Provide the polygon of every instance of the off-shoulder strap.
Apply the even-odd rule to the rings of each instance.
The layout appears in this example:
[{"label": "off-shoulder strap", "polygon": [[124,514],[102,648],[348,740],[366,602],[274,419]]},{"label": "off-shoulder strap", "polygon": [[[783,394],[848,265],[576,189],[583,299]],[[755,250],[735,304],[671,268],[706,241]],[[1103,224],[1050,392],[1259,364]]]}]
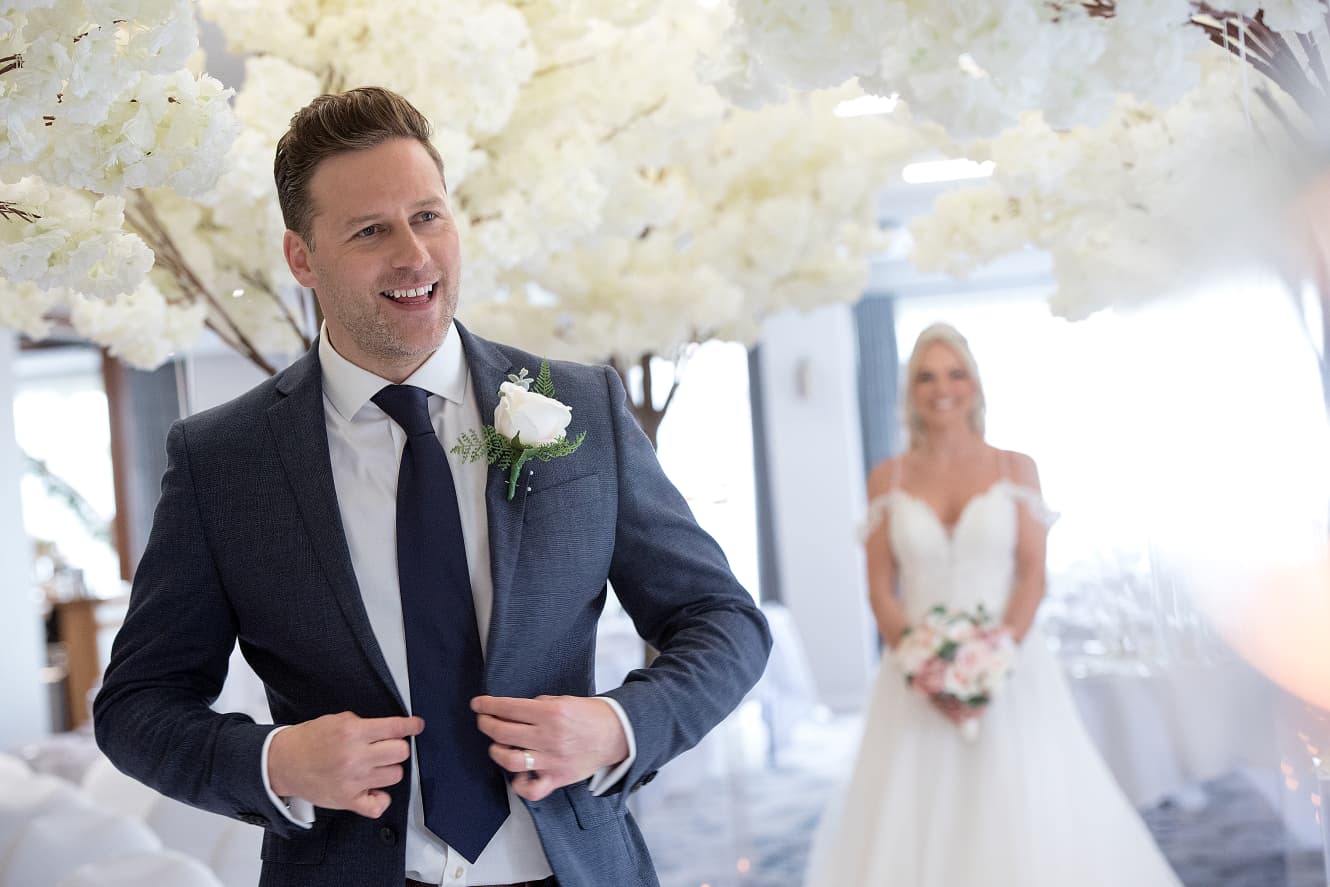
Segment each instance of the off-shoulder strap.
[{"label": "off-shoulder strap", "polygon": [[1060,513],[1050,508],[1038,491],[1026,486],[1022,486],[1008,481],[1007,486],[1016,502],[1024,505],[1029,513],[1033,517],[1047,528],[1052,526],[1060,517]]},{"label": "off-shoulder strap", "polygon": [[888,517],[890,505],[896,492],[894,488],[874,498],[868,502],[865,516],[858,528],[858,537],[862,545]]}]

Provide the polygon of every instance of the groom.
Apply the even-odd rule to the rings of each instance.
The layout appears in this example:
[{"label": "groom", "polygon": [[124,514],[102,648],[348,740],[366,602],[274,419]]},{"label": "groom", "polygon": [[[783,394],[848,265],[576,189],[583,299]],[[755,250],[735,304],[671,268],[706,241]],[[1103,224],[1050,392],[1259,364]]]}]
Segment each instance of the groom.
[{"label": "groom", "polygon": [[[428,122],[405,99],[379,87],[317,97],[296,114],[276,150],[275,177],[285,223],[284,254],[296,280],[315,291],[325,319],[318,344],[288,369],[228,404],[176,423],[168,438],[169,461],[150,539],[93,713],[98,743],[119,768],[171,797],[264,827],[262,885],[557,885],[593,887],[657,884],[646,847],[626,805],[627,796],[724,718],[761,674],[771,642],[763,617],[659,466],[612,370],[552,363],[553,394],[572,411],[539,401],[584,442],[572,453],[527,463],[511,493],[507,473],[451,452],[459,436],[492,421],[507,377],[538,374],[540,357],[475,337],[454,320],[460,276],[459,239]],[[608,583],[658,657],[619,686],[593,696],[595,634]],[[277,726],[212,711],[236,641],[265,688]]]}]

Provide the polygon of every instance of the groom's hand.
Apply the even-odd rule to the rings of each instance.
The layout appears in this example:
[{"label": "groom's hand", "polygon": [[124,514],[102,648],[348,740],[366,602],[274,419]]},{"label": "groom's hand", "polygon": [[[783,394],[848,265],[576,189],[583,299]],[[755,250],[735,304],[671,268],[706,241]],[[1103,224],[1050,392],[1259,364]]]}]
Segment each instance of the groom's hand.
[{"label": "groom's hand", "polygon": [[489,754],[500,766],[518,775],[511,783],[515,793],[531,802],[541,800],[557,788],[585,780],[603,768],[620,763],[627,758],[629,750],[622,723],[608,703],[600,699],[571,696],[540,696],[534,699],[481,696],[472,699],[472,709],[476,712],[479,729],[494,741]]},{"label": "groom's hand", "polygon": [[282,797],[298,797],[322,808],[348,810],[370,818],[380,817],[389,806],[389,795],[382,789],[400,782],[404,774],[402,764],[410,755],[409,737],[422,733],[424,721],[417,717],[389,717],[366,719],[349,712],[325,716],[289,727],[274,735],[268,751],[269,781],[275,794]]}]

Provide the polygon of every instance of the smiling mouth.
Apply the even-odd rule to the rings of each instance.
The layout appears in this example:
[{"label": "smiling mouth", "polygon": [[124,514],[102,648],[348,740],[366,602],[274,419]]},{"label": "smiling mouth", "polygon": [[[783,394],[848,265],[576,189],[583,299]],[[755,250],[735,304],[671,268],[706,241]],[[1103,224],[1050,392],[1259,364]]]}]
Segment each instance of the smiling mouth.
[{"label": "smiling mouth", "polygon": [[433,296],[437,288],[437,281],[430,284],[384,291],[379,294],[395,302],[415,302],[427,300]]}]

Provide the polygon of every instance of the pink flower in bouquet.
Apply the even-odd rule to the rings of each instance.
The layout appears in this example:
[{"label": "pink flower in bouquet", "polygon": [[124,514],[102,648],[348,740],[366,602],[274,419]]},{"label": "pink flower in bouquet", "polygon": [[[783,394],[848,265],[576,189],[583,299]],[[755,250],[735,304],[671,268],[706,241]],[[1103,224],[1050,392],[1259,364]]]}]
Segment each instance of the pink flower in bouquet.
[{"label": "pink flower in bouquet", "polygon": [[1005,678],[1011,667],[1014,656],[1014,647],[1006,627],[985,628],[957,649],[948,669],[945,692],[968,704],[975,705],[987,704],[992,693]]}]

